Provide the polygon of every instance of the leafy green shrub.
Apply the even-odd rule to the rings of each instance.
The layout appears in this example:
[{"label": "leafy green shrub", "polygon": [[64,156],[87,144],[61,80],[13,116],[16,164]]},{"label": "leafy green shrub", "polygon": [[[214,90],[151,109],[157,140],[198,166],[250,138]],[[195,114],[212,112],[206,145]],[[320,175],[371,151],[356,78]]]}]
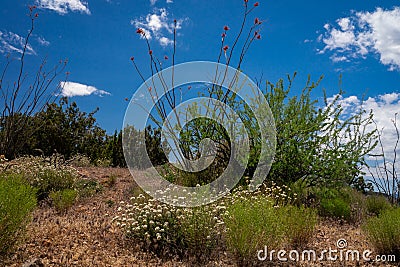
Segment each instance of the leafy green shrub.
[{"label": "leafy green shrub", "polygon": [[76,190],[70,189],[63,189],[63,190],[49,193],[49,196],[51,200],[53,205],[56,209],[58,211],[63,213],[64,212],[68,210],[74,204],[78,194]]},{"label": "leafy green shrub", "polygon": [[180,258],[194,258],[198,263],[207,260],[217,243],[221,230],[223,222],[219,218],[219,214],[224,211],[224,206],[217,206],[217,204],[195,208],[180,208],[161,203],[153,199],[147,199],[143,194],[139,194],[139,197],[131,197],[132,203],[126,203],[122,202],[118,210],[120,214],[112,220],[126,232],[128,238],[135,240],[144,250],[152,252],[161,257],[166,258],[177,256]]},{"label": "leafy green shrub", "polygon": [[[375,131],[369,131],[367,127],[372,123],[372,116],[359,109],[353,116],[345,116],[343,107],[339,103],[344,94],[341,89],[333,99],[324,98],[324,103],[312,98],[312,93],[319,85],[322,79],[312,82],[310,76],[303,89],[296,89],[297,93],[292,95],[296,73],[292,76],[288,75],[287,82],[282,79],[276,83],[266,82],[265,95],[275,120],[277,141],[275,159],[268,174],[268,179],[276,181],[280,184],[291,184],[303,179],[308,186],[321,186],[354,185],[367,186],[361,183],[361,169],[359,165],[363,165],[364,156],[373,149],[376,144],[373,139]],[[251,124],[250,131],[255,131],[256,120],[246,120],[245,124]],[[251,114],[244,109],[245,114],[251,118]],[[343,138],[344,133],[349,134],[348,138]],[[259,150],[258,146],[251,149]],[[257,138],[255,142],[260,143]]]},{"label": "leafy green shrub", "polygon": [[35,190],[19,175],[4,175],[0,175],[0,254],[7,253],[18,239],[19,235],[24,231],[24,228],[28,221],[30,215],[36,205],[36,201]]},{"label": "leafy green shrub", "polygon": [[377,216],[382,212],[391,208],[392,207],[388,200],[388,199],[383,196],[371,195],[366,198],[366,202],[367,212],[370,214]]},{"label": "leafy green shrub", "polygon": [[390,255],[396,255],[396,259],[399,260],[400,258],[400,207],[395,209],[390,209],[383,211],[376,217],[372,217],[364,224],[363,228],[372,244],[373,244],[378,254]]}]

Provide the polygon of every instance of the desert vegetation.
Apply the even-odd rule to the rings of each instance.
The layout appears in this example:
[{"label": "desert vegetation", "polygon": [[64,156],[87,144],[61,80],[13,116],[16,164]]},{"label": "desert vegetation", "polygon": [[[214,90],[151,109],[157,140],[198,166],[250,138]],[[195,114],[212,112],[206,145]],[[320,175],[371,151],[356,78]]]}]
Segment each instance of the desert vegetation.
[{"label": "desert vegetation", "polygon": [[[396,160],[391,160],[383,154],[373,156],[383,158],[384,165],[372,166],[367,159],[376,147],[382,146],[379,129],[374,128],[373,113],[362,109],[349,116],[345,116],[338,100],[344,93],[341,89],[331,102],[325,97],[322,103],[313,99],[311,93],[319,88],[320,77],[315,83],[309,78],[301,89],[295,80],[296,73],[274,83],[269,81],[257,83],[270,107],[276,129],[276,151],[270,170],[261,186],[253,191],[248,182],[257,170],[263,141],[254,113],[245,102],[233,92],[216,84],[206,87],[204,94],[231,106],[242,120],[250,138],[249,160],[243,175],[235,188],[226,190],[221,198],[210,204],[191,208],[173,206],[153,198],[136,185],[133,176],[145,176],[148,165],[144,158],[130,157],[137,169],[128,171],[125,156],[134,155],[138,147],[145,146],[152,164],[166,180],[179,186],[199,187],[216,179],[228,164],[233,142],[220,124],[203,119],[196,119],[181,127],[180,139],[176,140],[186,159],[197,160],[201,154],[200,140],[208,138],[215,142],[217,155],[211,165],[198,173],[186,172],[169,163],[165,151],[170,152],[161,136],[163,123],[171,110],[178,106],[178,92],[168,91],[165,98],[155,104],[154,114],[149,114],[152,122],[143,129],[128,126],[110,135],[96,123],[96,110],[86,113],[67,97],[57,98],[51,88],[59,88],[57,80],[67,61],[62,61],[48,75],[41,65],[31,85],[21,78],[24,73],[24,51],[17,63],[6,59],[1,82],[0,157],[0,265],[17,266],[35,259],[49,266],[87,266],[170,265],[249,266],[286,264],[276,258],[268,262],[259,260],[260,253],[266,245],[269,251],[314,250],[318,252],[336,246],[336,241],[345,237],[351,249],[372,250],[371,261],[360,260],[361,264],[380,265],[375,255],[393,255],[397,261],[389,264],[397,265],[400,258],[400,214]],[[238,71],[245,59],[246,52],[260,37],[261,19],[252,17],[252,11],[260,4],[244,1],[243,25],[228,39],[233,29],[223,26],[217,61],[227,66],[235,62]],[[139,28],[137,33],[147,45],[152,75],[163,69],[144,30]],[[6,83],[9,64],[20,64],[16,83]],[[35,7],[30,7],[31,28],[26,39],[26,47],[35,25]],[[139,75],[143,80],[141,65],[132,56],[131,61]],[[366,169],[375,175],[371,181],[366,178]],[[336,233],[325,239],[334,228]],[[60,240],[52,239],[46,230]],[[360,261],[352,261],[348,264],[358,265]],[[311,264],[319,264],[315,259]]]}]

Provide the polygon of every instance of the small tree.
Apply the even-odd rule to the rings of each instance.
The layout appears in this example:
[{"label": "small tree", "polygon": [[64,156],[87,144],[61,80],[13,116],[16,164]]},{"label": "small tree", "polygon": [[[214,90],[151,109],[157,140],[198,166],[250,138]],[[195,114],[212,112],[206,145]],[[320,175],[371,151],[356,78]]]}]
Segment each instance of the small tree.
[{"label": "small tree", "polygon": [[318,87],[322,77],[315,83],[310,81],[310,77],[299,95],[288,97],[296,74],[293,77],[288,76],[289,85],[285,88],[284,81],[281,80],[275,84],[268,82],[265,94],[274,116],[277,129],[277,146],[275,159],[270,171],[268,179],[274,181],[289,184],[297,182],[307,187],[312,186],[339,186],[348,185],[364,190],[369,186],[364,182],[362,169],[365,164],[365,156],[376,146],[375,131],[367,131],[372,122],[372,113],[368,114],[362,109],[349,116],[345,115],[339,101],[344,92],[340,90],[338,95],[330,102],[324,96],[325,108],[317,100],[311,100],[311,91]]},{"label": "small tree", "polygon": [[104,145],[106,137],[106,132],[97,125],[94,116],[98,109],[88,113],[81,111],[75,102],[70,103],[66,97],[59,99],[59,104],[55,103],[47,104],[45,109],[37,113],[32,117],[34,132],[29,141],[29,147],[26,153],[31,154],[34,149],[41,149],[44,155],[50,155],[55,152],[61,153],[67,158],[77,154],[84,154],[91,158],[92,161],[103,157],[104,151]]}]

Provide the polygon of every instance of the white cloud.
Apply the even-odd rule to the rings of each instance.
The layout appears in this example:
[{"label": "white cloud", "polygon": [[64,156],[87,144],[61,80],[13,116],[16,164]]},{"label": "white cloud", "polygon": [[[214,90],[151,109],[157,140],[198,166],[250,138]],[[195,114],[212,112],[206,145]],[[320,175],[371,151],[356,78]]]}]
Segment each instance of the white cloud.
[{"label": "white cloud", "polygon": [[[379,8],[372,12],[355,12],[352,16],[338,19],[336,25],[325,24],[323,28],[327,31],[318,37],[318,41],[323,42],[325,47],[318,52],[321,54],[331,51],[336,55],[331,59],[346,58],[365,58],[367,54],[377,54],[382,64],[389,66],[389,70],[400,70],[400,26],[400,7],[395,7],[390,10],[386,10]],[[335,60],[337,62],[344,60]]]},{"label": "white cloud", "polygon": [[[0,52],[3,53],[11,53],[15,52],[21,54],[23,53],[23,50],[25,45],[26,39],[12,32],[4,32],[0,31]],[[26,54],[32,55],[36,55],[36,53],[30,44],[29,43],[26,47]]]},{"label": "white cloud", "polygon": [[338,24],[341,28],[342,31],[348,31],[354,29],[354,27],[351,22],[349,18],[343,18],[338,20]]},{"label": "white cloud", "polygon": [[[141,18],[137,19],[131,21],[131,24],[137,28],[141,28],[146,34],[146,38],[150,39],[154,38],[163,46],[173,45],[172,35],[174,30],[174,24],[173,19],[168,18],[168,11],[164,8],[159,9],[154,9],[153,13],[147,14],[145,18]],[[177,30],[181,29],[182,24],[183,20],[177,20],[176,28]]]},{"label": "white cloud", "polygon": [[173,3],[173,0],[166,0],[166,2],[167,4],[172,3]]},{"label": "white cloud", "polygon": [[78,12],[84,13],[89,15],[90,11],[88,7],[88,3],[80,0],[36,0],[36,2],[39,8],[52,10],[62,15],[67,14],[69,11]]},{"label": "white cloud", "polygon": [[46,40],[46,39],[42,37],[38,37],[37,40],[40,45],[45,46],[49,46],[50,44],[50,42]]},{"label": "white cloud", "polygon": [[334,62],[338,62],[349,61],[347,57],[343,56],[339,56],[336,54],[333,55],[329,58]]},{"label": "white cloud", "polygon": [[162,36],[159,40],[160,45],[165,46],[171,45],[173,44],[173,40],[167,38],[163,36],[163,38]]},{"label": "white cloud", "polygon": [[74,82],[68,82],[61,82],[60,85],[62,92],[61,90],[61,95],[64,96],[68,97],[79,96],[85,96],[92,95],[92,94],[101,96],[106,95],[110,95],[110,93],[106,91],[98,89],[96,87],[78,83]]}]

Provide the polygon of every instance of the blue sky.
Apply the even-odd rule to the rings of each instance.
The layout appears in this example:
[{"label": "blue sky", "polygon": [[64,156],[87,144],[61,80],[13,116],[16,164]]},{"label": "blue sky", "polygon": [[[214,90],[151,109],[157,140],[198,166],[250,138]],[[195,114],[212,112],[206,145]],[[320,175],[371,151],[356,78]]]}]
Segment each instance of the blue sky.
[{"label": "blue sky", "polygon": [[[96,116],[98,123],[110,133],[122,126],[124,113],[128,103],[124,98],[130,98],[142,82],[130,62],[130,56],[135,56],[135,61],[143,70],[145,77],[149,77],[147,48],[145,42],[135,33],[138,26],[148,31],[154,54],[161,58],[165,55],[171,57],[172,50],[170,29],[174,19],[178,22],[177,52],[176,63],[198,60],[216,60],[224,24],[230,27],[226,41],[229,46],[230,38],[238,29],[243,9],[243,0],[202,1],[198,0],[142,0],[138,1],[116,0],[39,0],[23,1],[3,0],[0,19],[0,39],[1,65],[5,63],[4,56],[10,52],[18,59],[23,39],[29,28],[28,5],[36,5],[38,16],[31,41],[30,54],[27,59],[27,74],[32,75],[42,59],[47,57],[49,67],[57,63],[59,59],[69,58],[66,70],[70,72],[63,94],[69,96],[85,111],[101,108]],[[378,124],[390,128],[390,117],[400,110],[400,1],[324,1],[282,1],[262,1],[250,16],[250,24],[256,16],[263,21],[260,40],[255,41],[241,69],[252,78],[263,78],[274,82],[297,70],[298,74],[293,93],[299,92],[310,74],[313,80],[317,80],[321,74],[325,76],[320,88],[326,88],[329,95],[334,95],[338,90],[339,75],[343,74],[343,88],[347,93],[342,102],[351,105],[358,105],[363,94],[370,98],[367,107],[376,109]],[[317,90],[314,97],[322,97],[322,90]],[[256,1],[249,1],[249,7]],[[166,67],[171,62],[165,61]]]}]

